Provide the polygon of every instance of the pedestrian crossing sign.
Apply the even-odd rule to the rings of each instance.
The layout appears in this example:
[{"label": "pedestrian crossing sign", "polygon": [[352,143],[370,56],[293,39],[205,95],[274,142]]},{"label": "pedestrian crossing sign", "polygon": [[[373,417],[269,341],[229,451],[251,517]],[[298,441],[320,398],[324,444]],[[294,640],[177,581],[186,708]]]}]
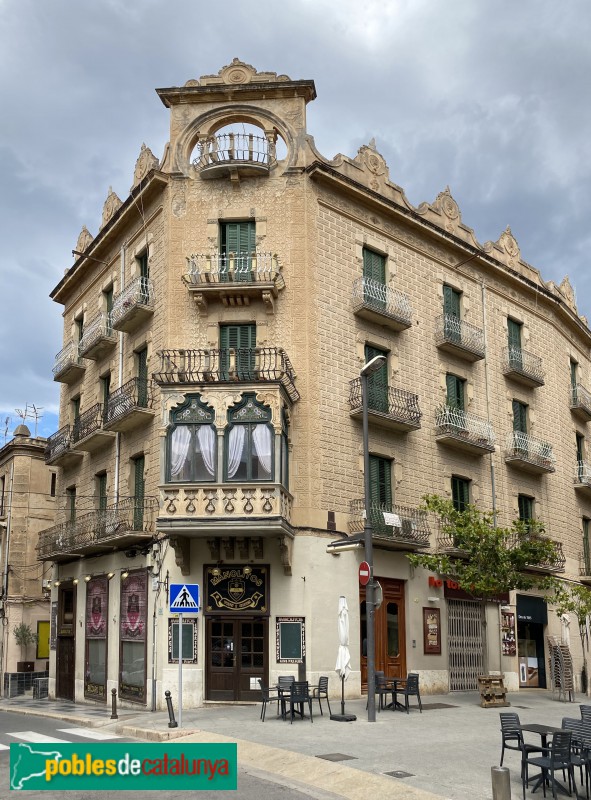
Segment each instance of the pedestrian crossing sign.
[{"label": "pedestrian crossing sign", "polygon": [[199,584],[170,584],[170,597],[169,612],[172,613],[182,614],[191,613],[198,613],[199,609]]}]

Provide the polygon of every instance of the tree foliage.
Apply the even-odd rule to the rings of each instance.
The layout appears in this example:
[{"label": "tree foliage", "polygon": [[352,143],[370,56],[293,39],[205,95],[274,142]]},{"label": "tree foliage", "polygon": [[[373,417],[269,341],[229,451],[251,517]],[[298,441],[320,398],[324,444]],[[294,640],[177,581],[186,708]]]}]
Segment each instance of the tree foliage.
[{"label": "tree foliage", "polygon": [[547,599],[555,606],[556,613],[560,616],[571,613],[575,615],[578,625],[582,648],[587,694],[589,694],[588,665],[589,636],[588,619],[591,615],[591,590],[582,584],[568,583],[562,582],[555,587],[553,597]]}]

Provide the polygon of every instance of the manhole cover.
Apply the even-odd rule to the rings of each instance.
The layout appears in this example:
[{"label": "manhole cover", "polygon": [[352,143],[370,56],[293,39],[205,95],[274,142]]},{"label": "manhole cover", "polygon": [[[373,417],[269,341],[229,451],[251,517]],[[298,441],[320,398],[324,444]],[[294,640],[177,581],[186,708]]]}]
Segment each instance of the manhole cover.
[{"label": "manhole cover", "polygon": [[405,771],[399,770],[394,770],[396,771],[387,772],[384,774],[397,778],[402,778],[413,777],[414,775]]},{"label": "manhole cover", "polygon": [[458,706],[450,704],[436,702],[434,703],[423,703],[422,707],[424,711],[425,710],[442,709],[457,708]]},{"label": "manhole cover", "polygon": [[317,757],[326,760],[333,762],[337,762],[349,760],[354,760],[357,758],[352,756],[340,753],[333,753],[331,754],[318,755]]}]

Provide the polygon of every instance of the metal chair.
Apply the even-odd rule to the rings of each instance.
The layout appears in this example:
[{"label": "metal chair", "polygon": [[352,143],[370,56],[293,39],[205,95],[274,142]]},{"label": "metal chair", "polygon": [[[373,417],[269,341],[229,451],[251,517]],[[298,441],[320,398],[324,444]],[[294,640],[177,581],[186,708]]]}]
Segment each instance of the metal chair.
[{"label": "metal chair", "polygon": [[[293,724],[294,713],[299,713],[302,719],[304,718],[304,704],[308,704],[310,717],[310,721],[313,722],[312,709],[312,698],[310,694],[308,682],[293,681],[290,686],[290,694],[289,698],[290,712],[290,724]],[[295,709],[299,705],[299,712]]]},{"label": "metal chair", "polygon": [[396,687],[394,690],[394,695],[393,700],[396,705],[398,693],[404,697],[404,703],[407,714],[409,713],[409,698],[413,696],[417,697],[420,713],[422,713],[422,704],[420,696],[419,683],[419,675],[415,673],[408,673],[404,687]]},{"label": "metal chair", "polygon": [[285,719],[286,701],[289,696],[291,684],[296,680],[294,675],[287,676],[279,676],[278,681],[278,709],[281,702],[281,713],[283,718]]},{"label": "metal chair", "polygon": [[[568,791],[571,796],[572,785],[575,785],[573,764],[571,754],[572,731],[561,731],[555,733],[549,746],[544,749],[544,755],[531,757],[525,755],[526,767],[537,766],[541,769],[541,779],[545,793],[545,786],[548,781],[552,787],[552,795],[555,800],[557,796],[556,791],[558,785],[555,776],[555,771],[560,771],[568,775]],[[523,799],[525,800],[525,795],[528,773],[527,768],[522,770]]]},{"label": "metal chair", "polygon": [[329,714],[330,716],[332,714],[329,701],[328,694],[328,684],[329,680],[327,676],[323,676],[319,678],[318,685],[312,689],[312,695],[313,699],[318,699],[321,715],[323,715],[321,700],[321,698],[325,698],[328,706]]},{"label": "metal chair", "polygon": [[528,784],[527,763],[527,754],[536,753],[542,753],[542,747],[537,745],[526,744],[520,727],[520,719],[518,714],[513,712],[500,712],[500,716],[502,740],[502,749],[500,763],[501,767],[503,763],[505,749],[515,750],[521,752],[521,772],[522,778],[525,769],[526,786]]},{"label": "metal chair", "polygon": [[261,721],[264,722],[265,718],[267,704],[273,702],[279,702],[279,694],[277,689],[263,686],[262,680],[258,679],[259,687],[260,685],[262,703],[260,717]]}]

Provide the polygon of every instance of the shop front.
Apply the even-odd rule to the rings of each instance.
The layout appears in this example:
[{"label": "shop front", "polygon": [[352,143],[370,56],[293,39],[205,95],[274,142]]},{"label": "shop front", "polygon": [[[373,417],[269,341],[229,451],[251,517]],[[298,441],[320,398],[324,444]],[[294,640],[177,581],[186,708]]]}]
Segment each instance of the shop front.
[{"label": "shop front", "polygon": [[547,604],[542,598],[523,595],[517,595],[517,651],[519,666],[519,688],[546,688],[546,679],[544,639],[544,629],[548,621]]}]

